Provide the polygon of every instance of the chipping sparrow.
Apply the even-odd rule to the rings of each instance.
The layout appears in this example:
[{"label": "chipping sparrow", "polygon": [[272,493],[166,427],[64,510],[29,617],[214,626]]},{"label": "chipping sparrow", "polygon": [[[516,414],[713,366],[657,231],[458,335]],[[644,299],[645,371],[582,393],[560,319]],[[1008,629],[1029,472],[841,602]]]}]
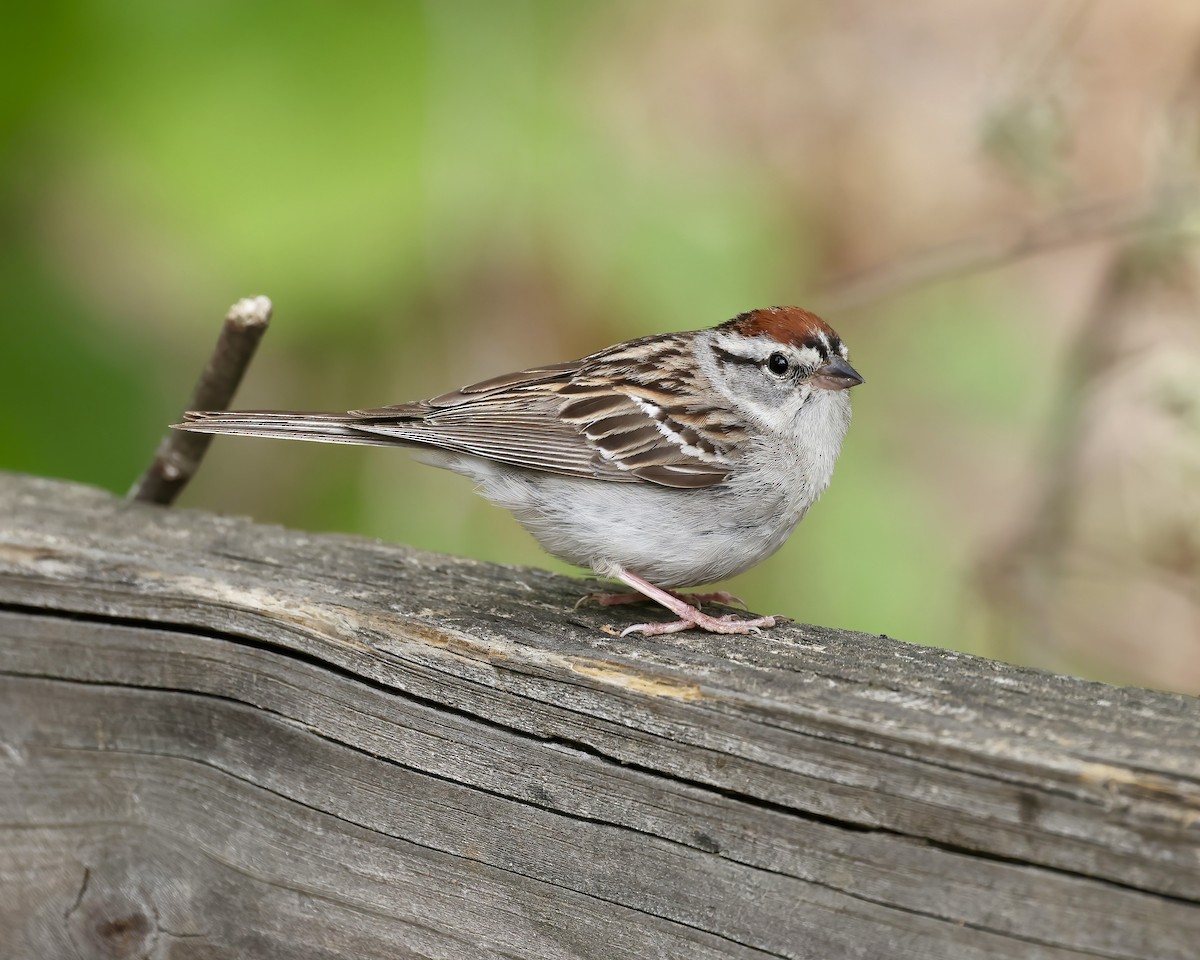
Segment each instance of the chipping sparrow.
[{"label": "chipping sparrow", "polygon": [[[506,508],[553,556],[619,581],[676,613],[677,622],[632,625],[623,632],[657,635],[695,628],[721,633],[745,633],[774,625],[779,618],[712,617],[667,588],[708,583],[741,573],[777,550],[828,484],[851,418],[847,388],[863,383],[838,335],[817,316],[794,306],[749,311],[713,329],[645,337],[619,344],[578,360],[498,376],[430,399],[345,413],[259,412],[188,412],[180,430],[340,443],[412,446],[421,461],[471,477],[484,497]],[[624,602],[628,595],[598,595],[602,603]]]}]

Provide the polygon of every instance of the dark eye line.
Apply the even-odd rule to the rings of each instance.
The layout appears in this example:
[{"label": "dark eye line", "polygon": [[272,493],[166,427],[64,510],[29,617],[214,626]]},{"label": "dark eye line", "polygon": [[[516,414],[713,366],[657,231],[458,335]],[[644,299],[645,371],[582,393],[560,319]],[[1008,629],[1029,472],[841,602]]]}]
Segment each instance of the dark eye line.
[{"label": "dark eye line", "polygon": [[[792,360],[780,351],[773,351],[767,358],[745,356],[731,352],[717,345],[710,345],[711,350],[720,365],[732,364],[757,367],[764,370],[781,379],[794,374],[801,369],[802,365]],[[777,357],[784,363],[785,367],[777,371],[772,369],[772,360]]]},{"label": "dark eye line", "polygon": [[730,352],[716,345],[712,345],[711,348],[719,363],[723,365],[727,363],[755,366],[761,366],[763,362],[757,358],[744,356]]}]

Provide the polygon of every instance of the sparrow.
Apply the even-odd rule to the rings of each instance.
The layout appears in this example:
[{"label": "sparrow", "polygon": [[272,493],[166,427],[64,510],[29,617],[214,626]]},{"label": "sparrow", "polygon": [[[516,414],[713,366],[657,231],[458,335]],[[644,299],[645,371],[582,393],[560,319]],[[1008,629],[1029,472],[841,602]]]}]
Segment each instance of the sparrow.
[{"label": "sparrow", "polygon": [[629,626],[621,634],[661,635],[691,629],[738,635],[774,626],[785,617],[714,616],[701,612],[700,601],[736,599],[727,594],[678,594],[677,589],[711,583],[743,572],[777,551],[828,485],[852,415],[848,389],[863,382],[837,333],[815,314],[796,306],[749,310],[713,328],[635,338],[576,360],[499,375],[429,399],[339,413],[287,411],[189,411],[175,428],[195,432],[411,448],[419,460],[472,478],[483,497],[509,510],[550,555],[627,585],[634,593],[589,595],[605,605],[649,598],[670,610],[678,620]]}]

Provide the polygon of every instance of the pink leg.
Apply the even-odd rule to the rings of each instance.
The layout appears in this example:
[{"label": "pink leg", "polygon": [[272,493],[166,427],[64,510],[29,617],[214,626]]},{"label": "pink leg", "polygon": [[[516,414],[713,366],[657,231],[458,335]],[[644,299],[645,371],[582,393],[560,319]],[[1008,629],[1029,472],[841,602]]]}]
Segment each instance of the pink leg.
[{"label": "pink leg", "polygon": [[[576,608],[590,602],[594,602],[601,606],[615,606],[641,602],[647,599],[645,594],[633,591],[622,592],[596,592],[585,595],[575,604]],[[683,594],[672,591],[667,591],[673,596],[681,600],[694,603],[698,606],[704,603],[716,603],[728,605],[746,606],[745,602],[735,595],[725,591]]]},{"label": "pink leg", "polygon": [[732,615],[717,618],[706,615],[683,599],[626,570],[618,570],[616,577],[643,595],[659,603],[679,616],[680,620],[674,622],[637,624],[622,631],[621,636],[637,633],[649,636],[669,634],[695,628],[711,632],[727,634],[744,634],[758,631],[763,627],[772,627],[783,619],[769,616],[754,619],[740,620]]}]

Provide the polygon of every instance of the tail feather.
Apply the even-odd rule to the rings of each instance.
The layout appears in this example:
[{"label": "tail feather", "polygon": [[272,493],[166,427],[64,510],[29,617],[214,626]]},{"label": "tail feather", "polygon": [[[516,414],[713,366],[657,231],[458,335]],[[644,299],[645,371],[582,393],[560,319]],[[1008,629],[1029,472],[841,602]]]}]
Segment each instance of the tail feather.
[{"label": "tail feather", "polygon": [[319,442],[372,445],[390,445],[399,442],[396,438],[389,438],[355,429],[354,423],[358,419],[348,414],[286,411],[188,411],[182,422],[171,426],[175,429],[203,433],[305,440]]}]

